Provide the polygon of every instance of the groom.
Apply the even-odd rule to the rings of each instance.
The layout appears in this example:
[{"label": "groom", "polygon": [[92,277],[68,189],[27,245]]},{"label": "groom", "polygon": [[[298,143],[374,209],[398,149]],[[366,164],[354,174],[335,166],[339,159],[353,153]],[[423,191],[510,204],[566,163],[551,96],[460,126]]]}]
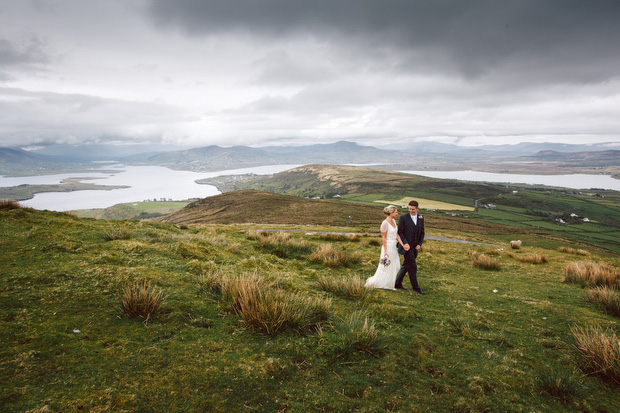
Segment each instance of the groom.
[{"label": "groom", "polygon": [[397,276],[395,284],[395,289],[406,289],[402,284],[406,272],[408,272],[410,280],[413,290],[419,294],[424,295],[419,286],[417,280],[417,269],[416,258],[423,242],[425,234],[423,216],[417,214],[418,210],[418,202],[412,199],[408,206],[409,212],[400,216],[398,224],[398,233],[404,245],[398,245],[398,249],[399,253],[404,255],[404,262]]}]

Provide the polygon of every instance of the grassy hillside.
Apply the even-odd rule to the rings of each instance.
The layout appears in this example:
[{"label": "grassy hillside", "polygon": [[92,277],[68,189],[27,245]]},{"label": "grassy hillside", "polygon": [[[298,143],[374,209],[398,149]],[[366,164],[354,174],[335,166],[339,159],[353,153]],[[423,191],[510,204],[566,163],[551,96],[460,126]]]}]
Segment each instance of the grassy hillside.
[{"label": "grassy hillside", "polygon": [[[376,203],[369,205],[342,201],[310,199],[294,196],[276,194],[252,190],[240,190],[206,198],[193,202],[181,210],[165,216],[154,218],[155,221],[168,222],[179,225],[226,224],[266,224],[332,226],[348,232],[377,233],[379,224],[385,217],[382,211],[384,206]],[[560,243],[574,244],[574,241],[554,235],[548,232],[517,228],[501,224],[450,216],[438,213],[425,214],[427,226],[437,235],[454,237],[467,240],[481,240],[480,236],[491,237],[498,243],[506,243],[513,239],[526,239],[530,242],[543,245],[556,245]]]},{"label": "grassy hillside", "polygon": [[70,211],[80,217],[88,218],[107,219],[147,219],[162,216],[179,210],[188,205],[191,201],[145,201],[141,202],[134,202],[117,204],[111,207],[100,209],[91,209]]},{"label": "grassy hillside", "polygon": [[[307,233],[266,232],[241,225],[176,226],[170,223],[84,219],[67,214],[20,209],[0,210],[0,337],[0,410],[5,411],[246,411],[559,411],[616,411],[620,409],[618,356],[612,354],[616,368],[593,373],[593,365],[577,347],[581,327],[601,350],[605,336],[617,342],[618,318],[602,310],[591,289],[562,281],[567,264],[586,261],[617,275],[618,258],[567,248],[573,246],[556,242],[552,249],[534,247],[526,241],[518,251],[504,243],[499,247],[428,241],[419,257],[420,283],[428,295],[420,296],[406,292],[363,290],[363,280],[374,273],[378,259],[378,237],[323,235],[316,232],[330,227],[309,227]],[[151,305],[150,316],[128,317],[140,304],[155,304],[163,297],[161,309]],[[130,294],[132,287],[145,284],[148,302]],[[496,260],[496,270],[479,268],[482,256]],[[481,241],[497,242],[497,235],[475,234]],[[602,335],[591,334],[590,326],[600,326]],[[269,224],[269,228],[288,229],[283,225]]]},{"label": "grassy hillside", "polygon": [[[381,200],[399,205],[406,199],[422,199],[431,201],[420,205],[422,209],[435,208],[434,201],[442,202],[472,208],[478,199],[479,205],[494,204],[494,209],[480,208],[476,211],[457,211],[457,207],[452,206],[446,212],[453,214],[456,210],[458,219],[479,220],[513,226],[508,232],[536,232],[543,231],[571,237],[578,242],[584,241],[593,246],[599,246],[620,254],[620,193],[616,191],[579,191],[556,188],[515,185],[496,185],[427,178],[397,172],[351,166],[309,165],[265,177],[257,177],[237,182],[236,188],[252,188],[273,193],[310,196],[333,197],[338,194],[345,201],[371,205]],[[584,222],[582,218],[588,218],[589,223]]]}]

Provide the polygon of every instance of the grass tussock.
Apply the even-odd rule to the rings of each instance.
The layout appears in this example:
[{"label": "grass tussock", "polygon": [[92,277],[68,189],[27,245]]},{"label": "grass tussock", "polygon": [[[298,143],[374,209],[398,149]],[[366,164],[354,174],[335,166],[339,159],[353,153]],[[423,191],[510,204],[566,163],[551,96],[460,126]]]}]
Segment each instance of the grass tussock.
[{"label": "grass tussock", "polygon": [[387,347],[384,339],[377,330],[375,322],[369,319],[364,311],[356,311],[343,321],[339,330],[339,341],[337,345],[337,354],[340,358],[347,359],[351,358],[356,353],[362,353],[378,357],[384,354]]},{"label": "grass tussock", "polygon": [[586,293],[586,301],[596,304],[600,308],[607,313],[620,318],[620,295],[617,290],[606,287],[595,287],[597,288],[588,289]]},{"label": "grass tussock", "polygon": [[570,262],[565,265],[564,270],[564,277],[563,282],[580,284],[585,285],[590,287],[603,286],[616,289],[618,286],[618,278],[620,274],[619,270],[604,263],[598,263],[591,261],[582,261],[578,262]]},{"label": "grass tussock", "polygon": [[514,254],[508,254],[508,255],[517,260],[521,262],[529,263],[537,265],[539,264],[543,264],[548,262],[548,260],[547,256],[540,254],[535,253],[533,254],[524,255]]},{"label": "grass tussock", "polygon": [[436,244],[425,242],[424,245],[424,251],[428,253],[432,253],[445,254],[447,253],[447,249],[441,246],[436,245]]},{"label": "grass tussock", "polygon": [[251,236],[255,238],[258,242],[259,247],[264,250],[268,251],[281,258],[288,258],[294,256],[302,256],[306,255],[312,251],[312,247],[309,243],[302,239],[294,237],[289,233],[281,231],[272,233],[270,233],[263,231],[254,231]]},{"label": "grass tussock", "polygon": [[468,252],[471,259],[471,266],[491,271],[495,271],[500,270],[501,266],[499,260],[496,258],[491,257],[485,254],[481,254],[476,251],[470,250]]},{"label": "grass tussock", "polygon": [[117,227],[115,228],[111,228],[103,233],[103,237],[106,241],[121,240],[126,240],[131,239],[131,233],[128,228],[122,227]]},{"label": "grass tussock", "polygon": [[600,377],[606,381],[620,384],[620,340],[612,330],[605,330],[600,326],[596,325],[587,328],[577,327],[572,327],[571,331],[575,340],[577,348],[581,354],[584,360],[584,370],[589,373]]},{"label": "grass tussock", "polygon": [[326,241],[345,242],[359,242],[362,237],[358,234],[351,234],[328,233],[326,234],[321,234],[318,238]]},{"label": "grass tussock", "polygon": [[166,298],[161,290],[158,289],[145,280],[125,287],[122,291],[120,307],[121,313],[124,317],[135,318],[142,318],[147,322],[153,317],[159,314],[163,313],[163,306]]},{"label": "grass tussock", "polygon": [[18,202],[14,200],[0,199],[0,210],[7,210],[20,209],[21,207],[22,206]]},{"label": "grass tussock", "polygon": [[235,311],[244,321],[248,327],[269,336],[273,336],[286,330],[292,329],[301,333],[314,331],[324,322],[328,320],[331,301],[321,298],[305,296],[300,293],[292,294],[281,290],[269,289],[264,290],[253,283],[244,282],[236,286],[237,295],[234,300]]},{"label": "grass tussock", "polygon": [[323,244],[315,249],[309,257],[311,261],[323,263],[325,265],[332,268],[345,267],[360,261],[360,256],[353,254],[346,254],[343,250],[335,248],[332,244]]},{"label": "grass tussock", "polygon": [[558,248],[558,251],[561,252],[576,255],[587,256],[591,256],[591,254],[589,251],[582,249],[576,249],[564,246]]},{"label": "grass tussock", "polygon": [[238,275],[230,275],[222,271],[215,271],[202,277],[203,286],[210,290],[221,294],[222,306],[241,317],[248,328],[270,336],[274,336],[287,330],[294,330],[300,333],[312,332],[329,319],[330,300],[298,293],[291,293],[277,288],[277,281],[269,281],[255,273]]},{"label": "grass tussock", "polygon": [[365,287],[365,280],[359,277],[355,276],[339,278],[324,276],[320,276],[318,280],[319,285],[322,290],[329,292],[342,297],[361,300],[366,297],[370,290],[369,288]]},{"label": "grass tussock", "polygon": [[573,373],[565,370],[560,370],[548,369],[538,374],[538,386],[542,394],[555,398],[564,404],[571,402],[573,400],[581,398],[584,394],[582,381],[581,377],[577,376]]}]

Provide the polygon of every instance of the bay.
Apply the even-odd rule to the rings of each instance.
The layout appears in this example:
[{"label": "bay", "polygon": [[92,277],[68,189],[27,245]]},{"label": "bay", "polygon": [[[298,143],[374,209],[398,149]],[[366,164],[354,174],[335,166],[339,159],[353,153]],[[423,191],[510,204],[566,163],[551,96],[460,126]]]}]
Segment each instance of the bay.
[{"label": "bay", "polygon": [[102,167],[102,172],[74,173],[41,176],[19,177],[0,177],[0,187],[7,187],[25,184],[58,184],[64,179],[79,178],[91,183],[102,185],[115,185],[130,186],[128,188],[109,190],[85,190],[69,192],[49,192],[36,194],[32,199],[20,202],[22,206],[57,211],[64,211],[80,209],[106,208],[120,203],[137,202],[156,199],[177,200],[184,200],[194,198],[200,198],[220,194],[219,190],[213,185],[196,184],[196,180],[228,175],[241,175],[245,174],[268,175],[296,167],[301,165],[274,165],[201,173],[186,171],[179,171],[157,166],[141,166],[107,165]]},{"label": "bay", "polygon": [[466,171],[400,171],[400,172],[428,177],[444,179],[451,179],[463,181],[501,183],[539,185],[586,190],[594,188],[620,191],[620,180],[613,178],[609,175],[575,174],[553,175],[541,175],[513,174],[482,172],[468,170]]}]

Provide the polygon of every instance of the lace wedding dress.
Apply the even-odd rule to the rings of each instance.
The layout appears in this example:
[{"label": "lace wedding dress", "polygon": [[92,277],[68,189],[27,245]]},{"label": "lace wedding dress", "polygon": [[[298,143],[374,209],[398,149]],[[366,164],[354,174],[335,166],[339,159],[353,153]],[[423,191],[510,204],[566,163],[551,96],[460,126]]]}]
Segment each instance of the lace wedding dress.
[{"label": "lace wedding dress", "polygon": [[[384,220],[382,223],[380,228],[382,232],[387,232],[386,242],[388,258],[391,262],[388,266],[378,263],[378,268],[373,276],[367,279],[365,286],[368,287],[386,289],[394,289],[395,283],[400,267],[400,260],[397,249],[397,229]],[[380,259],[386,256],[382,245]]]}]

